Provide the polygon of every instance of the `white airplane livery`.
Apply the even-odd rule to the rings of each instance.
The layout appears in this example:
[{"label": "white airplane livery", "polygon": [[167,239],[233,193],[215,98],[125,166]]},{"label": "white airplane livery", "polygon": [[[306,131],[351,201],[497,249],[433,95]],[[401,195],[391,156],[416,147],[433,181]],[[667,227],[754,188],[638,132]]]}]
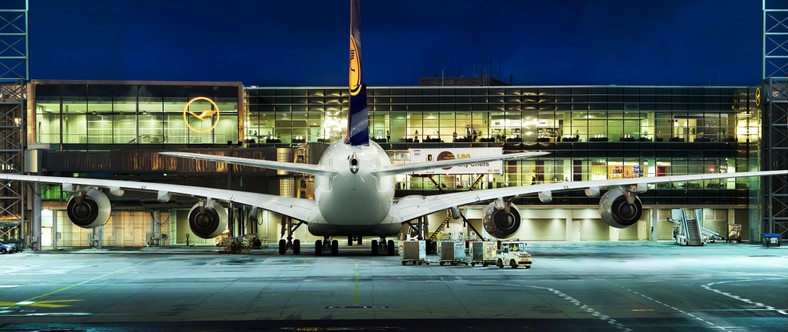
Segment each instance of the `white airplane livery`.
[{"label": "white airplane livery", "polygon": [[435,212],[470,204],[485,204],[483,226],[488,233],[498,238],[508,238],[519,229],[521,215],[517,207],[510,203],[514,196],[536,195],[546,203],[554,191],[583,190],[590,196],[596,196],[606,189],[598,204],[601,217],[610,226],[622,228],[636,224],[643,212],[638,194],[645,192],[648,184],[760,176],[785,175],[786,170],[733,173],[702,174],[567,182],[460,192],[428,196],[409,196],[395,199],[395,175],[444,167],[543,156],[546,152],[527,152],[397,165],[393,165],[385,151],[369,137],[366,89],[363,79],[360,31],[359,0],[351,0],[349,87],[350,97],[347,133],[345,139],[330,144],[316,165],[178,152],[161,152],[162,155],[311,174],[315,179],[315,199],[291,198],[265,194],[191,186],[131,181],[8,174],[0,174],[0,179],[62,184],[63,190],[75,193],[68,203],[67,213],[72,223],[85,228],[95,228],[105,223],[110,216],[111,204],[108,195],[119,196],[126,190],[157,192],[159,200],[166,201],[173,195],[197,197],[200,201],[189,211],[189,226],[195,235],[205,238],[214,238],[226,230],[227,212],[220,202],[232,202],[274,212],[287,217],[286,225],[289,235],[279,243],[279,252],[283,255],[290,248],[294,254],[300,254],[300,241],[291,239],[293,219],[306,224],[310,233],[325,238],[314,243],[316,256],[326,252],[338,253],[338,241],[333,237],[378,236],[382,241],[372,241],[372,253],[394,254],[394,242],[385,238],[396,236],[405,223]]}]

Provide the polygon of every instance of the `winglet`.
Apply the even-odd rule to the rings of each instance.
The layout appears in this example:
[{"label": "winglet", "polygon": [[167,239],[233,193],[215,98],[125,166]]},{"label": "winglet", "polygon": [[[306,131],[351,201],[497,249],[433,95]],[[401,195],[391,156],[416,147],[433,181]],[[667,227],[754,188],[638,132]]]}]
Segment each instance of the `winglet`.
[{"label": "winglet", "polygon": [[349,106],[347,135],[345,139],[345,143],[355,146],[362,145],[366,146],[369,145],[369,127],[368,110],[366,96],[366,87],[363,80],[361,61],[362,57],[361,48],[360,13],[360,7],[359,0],[351,0],[350,48],[349,77]]}]

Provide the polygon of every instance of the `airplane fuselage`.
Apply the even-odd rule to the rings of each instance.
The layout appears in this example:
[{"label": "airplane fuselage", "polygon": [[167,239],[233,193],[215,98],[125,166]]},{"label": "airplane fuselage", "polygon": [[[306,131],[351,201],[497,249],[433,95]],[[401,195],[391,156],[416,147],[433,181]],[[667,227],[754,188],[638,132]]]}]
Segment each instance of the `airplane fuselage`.
[{"label": "airplane fuselage", "polygon": [[333,176],[315,176],[315,198],[318,208],[317,214],[309,224],[309,231],[316,235],[332,236],[337,235],[370,235],[389,236],[397,234],[400,229],[399,221],[392,215],[392,211],[395,189],[393,176],[376,176],[369,172],[391,164],[389,157],[383,149],[372,140],[368,146],[353,146],[340,141],[331,144],[324,153],[317,165],[336,172]]}]

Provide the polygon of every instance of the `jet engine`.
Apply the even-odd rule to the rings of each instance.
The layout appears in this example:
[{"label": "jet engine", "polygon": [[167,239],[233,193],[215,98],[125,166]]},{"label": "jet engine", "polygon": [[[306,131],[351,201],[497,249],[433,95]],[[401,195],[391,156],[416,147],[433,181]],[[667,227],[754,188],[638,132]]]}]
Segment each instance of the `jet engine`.
[{"label": "jet engine", "polygon": [[227,227],[228,218],[226,210],[217,202],[208,200],[210,202],[199,202],[193,206],[189,212],[188,217],[190,229],[195,235],[205,239],[211,239],[221,234]]},{"label": "jet engine", "polygon": [[507,238],[511,236],[519,229],[521,222],[520,214],[514,204],[509,203],[509,207],[508,211],[499,203],[497,207],[495,201],[484,208],[483,226],[487,233],[499,239]]},{"label": "jet engine", "polygon": [[641,201],[635,192],[630,192],[620,186],[610,190],[602,196],[599,205],[599,211],[602,218],[608,225],[618,228],[624,228],[635,224],[641,217],[643,210]]},{"label": "jet engine", "polygon": [[111,210],[111,205],[109,199],[102,191],[95,189],[91,189],[86,192],[76,192],[69,201],[67,207],[67,214],[70,220],[76,225],[83,228],[95,228],[105,223],[109,218]]}]

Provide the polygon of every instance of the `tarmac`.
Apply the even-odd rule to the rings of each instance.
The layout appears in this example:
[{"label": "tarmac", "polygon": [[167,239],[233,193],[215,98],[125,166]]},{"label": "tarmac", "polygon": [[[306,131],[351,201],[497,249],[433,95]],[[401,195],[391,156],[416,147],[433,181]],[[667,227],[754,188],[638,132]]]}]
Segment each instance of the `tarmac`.
[{"label": "tarmac", "polygon": [[784,330],[788,323],[788,246],[769,248],[752,244],[713,243],[702,247],[684,247],[666,242],[531,242],[526,249],[534,256],[532,269],[438,265],[438,256],[427,256],[433,265],[402,265],[400,256],[370,256],[368,245],[349,248],[340,245],[340,256],[314,257],[310,246],[302,248],[302,255],[278,255],[273,247],[242,254],[230,254],[217,247],[192,247],[121,249],[84,249],[0,255],[0,330],[18,331],[212,330],[426,330],[491,331],[500,330],[669,331],[673,330],[758,331]]}]

